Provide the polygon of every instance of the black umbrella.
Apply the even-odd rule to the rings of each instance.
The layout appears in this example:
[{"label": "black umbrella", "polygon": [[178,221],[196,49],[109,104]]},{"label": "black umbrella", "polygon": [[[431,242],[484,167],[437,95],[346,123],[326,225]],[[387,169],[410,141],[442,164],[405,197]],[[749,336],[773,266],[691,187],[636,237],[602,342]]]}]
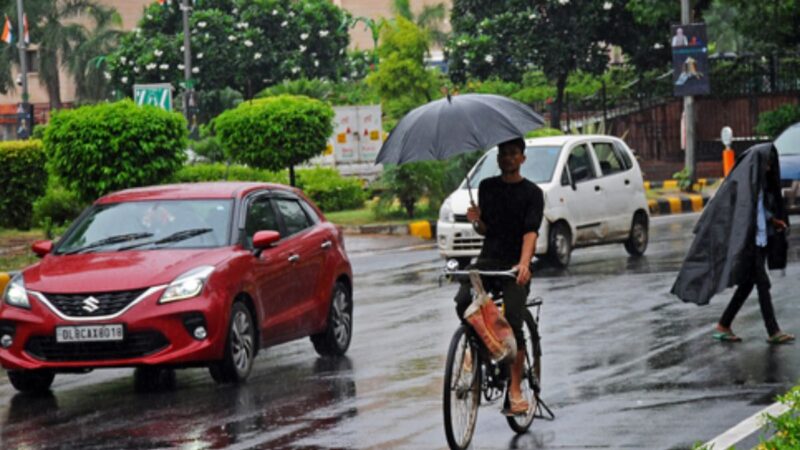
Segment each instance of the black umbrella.
[{"label": "black umbrella", "polygon": [[544,124],[543,118],[526,105],[503,96],[487,94],[465,94],[432,101],[413,110],[404,116],[383,144],[376,159],[376,163],[392,163],[397,164],[425,160],[442,160],[463,153],[478,150],[483,150],[514,138],[524,136],[527,132],[540,127]]},{"label": "black umbrella", "polygon": [[376,159],[376,163],[400,164],[425,160],[442,160],[459,154],[477,150],[484,150],[503,142],[522,136],[544,124],[543,118],[526,105],[503,96],[487,94],[466,94],[455,96],[451,96],[430,102],[415,109],[404,116],[383,144]]}]

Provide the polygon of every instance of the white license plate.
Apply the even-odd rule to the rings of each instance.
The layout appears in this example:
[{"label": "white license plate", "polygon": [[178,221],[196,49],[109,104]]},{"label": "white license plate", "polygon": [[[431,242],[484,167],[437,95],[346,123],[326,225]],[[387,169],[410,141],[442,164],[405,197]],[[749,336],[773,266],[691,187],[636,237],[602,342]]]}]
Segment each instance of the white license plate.
[{"label": "white license plate", "polygon": [[109,341],[120,341],[124,339],[124,332],[122,324],[115,324],[111,325],[97,325],[75,326],[66,326],[56,327],[56,341],[60,343],[71,342],[86,342]]}]

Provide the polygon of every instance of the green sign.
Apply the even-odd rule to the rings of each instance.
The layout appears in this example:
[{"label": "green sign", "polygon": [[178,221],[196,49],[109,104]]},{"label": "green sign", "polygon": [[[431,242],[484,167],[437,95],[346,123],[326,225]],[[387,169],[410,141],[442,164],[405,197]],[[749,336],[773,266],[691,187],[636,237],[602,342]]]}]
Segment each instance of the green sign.
[{"label": "green sign", "polygon": [[150,105],[159,107],[167,111],[172,111],[172,88],[171,84],[165,83],[160,84],[138,84],[134,85],[134,100],[136,104],[140,106],[145,105]]}]

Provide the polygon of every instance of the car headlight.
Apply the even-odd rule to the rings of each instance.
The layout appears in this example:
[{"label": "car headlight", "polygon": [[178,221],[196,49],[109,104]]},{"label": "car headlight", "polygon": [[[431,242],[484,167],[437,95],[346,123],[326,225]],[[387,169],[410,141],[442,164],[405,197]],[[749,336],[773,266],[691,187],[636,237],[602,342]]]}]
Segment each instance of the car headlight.
[{"label": "car headlight", "polygon": [[439,216],[439,220],[443,222],[447,222],[451,223],[455,221],[454,213],[450,204],[450,200],[448,198],[442,205],[440,209]]},{"label": "car headlight", "polygon": [[214,266],[202,266],[191,270],[177,277],[166,289],[159,300],[159,303],[165,303],[193,298],[200,295],[207,279],[214,270]]},{"label": "car headlight", "polygon": [[23,308],[30,309],[30,305],[22,274],[20,273],[13,277],[6,288],[4,295],[4,300],[7,304]]}]

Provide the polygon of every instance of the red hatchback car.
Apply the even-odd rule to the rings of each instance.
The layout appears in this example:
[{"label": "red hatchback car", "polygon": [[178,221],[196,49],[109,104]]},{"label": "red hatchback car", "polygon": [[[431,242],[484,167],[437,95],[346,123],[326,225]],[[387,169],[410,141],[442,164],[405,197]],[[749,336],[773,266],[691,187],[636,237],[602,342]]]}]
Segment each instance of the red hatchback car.
[{"label": "red hatchback car", "polygon": [[352,273],[341,232],[299,190],[281,185],[258,183],[202,183],[167,185],[121,191],[100,198],[78,218],[57,243],[39,241],[32,248],[43,260],[19,273],[7,284],[0,307],[0,361],[14,387],[23,392],[48,390],[57,372],[79,372],[102,367],[137,367],[136,384],[152,382],[166,368],[207,366],[216,382],[241,382],[249,376],[258,349],[308,336],[320,355],[341,355],[348,349],[352,333]]}]

